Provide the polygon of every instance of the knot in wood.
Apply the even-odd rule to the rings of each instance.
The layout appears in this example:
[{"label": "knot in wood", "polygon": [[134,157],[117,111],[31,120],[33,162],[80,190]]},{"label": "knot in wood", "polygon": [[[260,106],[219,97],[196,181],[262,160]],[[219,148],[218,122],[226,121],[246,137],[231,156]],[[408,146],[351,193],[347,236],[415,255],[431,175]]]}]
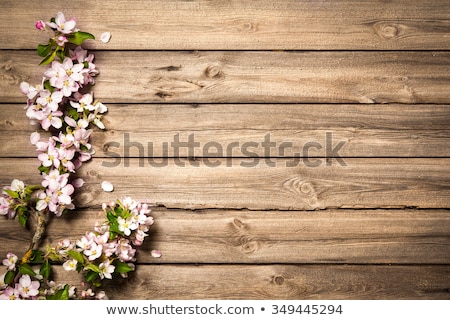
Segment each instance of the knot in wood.
[{"label": "knot in wood", "polygon": [[385,38],[395,38],[398,34],[398,29],[396,26],[390,25],[386,25],[382,30],[382,36]]},{"label": "knot in wood", "polygon": [[275,276],[274,281],[275,284],[279,285],[283,285],[284,281],[284,277],[282,276]]},{"label": "knot in wood", "polygon": [[393,39],[398,37],[400,33],[401,29],[400,31],[401,26],[397,24],[388,23],[384,22],[379,22],[374,24],[374,29],[377,34],[381,37],[385,39]]},{"label": "knot in wood", "polygon": [[259,245],[258,241],[251,240],[251,241],[246,242],[242,244],[242,251],[245,253],[251,253],[255,252],[259,249]]},{"label": "knot in wood", "polygon": [[6,71],[8,71],[12,69],[13,69],[13,61],[11,60],[9,60],[7,61],[2,64],[1,63],[2,68]]},{"label": "knot in wood", "polygon": [[98,172],[95,170],[90,170],[86,173],[90,176],[95,177],[98,175]]},{"label": "knot in wood", "polygon": [[209,66],[205,69],[204,74],[205,76],[209,78],[216,79],[221,78],[223,77],[223,73],[221,67],[219,66]]}]

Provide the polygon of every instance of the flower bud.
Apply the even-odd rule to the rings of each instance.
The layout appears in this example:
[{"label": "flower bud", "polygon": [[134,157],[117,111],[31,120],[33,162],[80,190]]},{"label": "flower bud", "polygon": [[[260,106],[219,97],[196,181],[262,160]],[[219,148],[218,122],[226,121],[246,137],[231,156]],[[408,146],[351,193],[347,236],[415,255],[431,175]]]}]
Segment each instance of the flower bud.
[{"label": "flower bud", "polygon": [[45,24],[42,20],[38,20],[35,25],[36,29],[41,30],[41,31],[45,29]]}]

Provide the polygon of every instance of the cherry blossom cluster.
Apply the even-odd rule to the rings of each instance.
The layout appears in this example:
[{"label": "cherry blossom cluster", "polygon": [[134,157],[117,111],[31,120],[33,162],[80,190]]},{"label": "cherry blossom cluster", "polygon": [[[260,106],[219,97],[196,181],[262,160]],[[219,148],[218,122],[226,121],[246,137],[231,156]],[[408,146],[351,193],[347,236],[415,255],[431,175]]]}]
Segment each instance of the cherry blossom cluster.
[{"label": "cherry blossom cluster", "polygon": [[[36,23],[37,30],[48,31],[52,34],[47,44],[39,44],[37,52],[43,59],[40,64],[49,66],[39,84],[34,86],[26,82],[20,84],[21,91],[27,98],[26,113],[32,125],[39,125],[46,133],[47,138],[41,138],[41,134],[37,132],[31,133],[30,142],[38,150],[39,170],[42,179],[40,185],[27,185],[19,179],[14,179],[10,186],[4,187],[0,196],[0,214],[12,219],[18,217],[22,226],[26,227],[30,216],[35,215],[37,222],[36,230],[29,248],[21,259],[13,253],[8,253],[2,264],[7,267],[6,273],[0,275],[0,299],[71,299],[75,298],[88,299],[103,299],[107,298],[103,291],[96,292],[104,279],[112,279],[114,274],[119,274],[124,277],[135,268],[136,248],[141,246],[153,222],[148,205],[126,197],[102,206],[105,221],[96,224],[93,231],[88,232],[78,240],[73,241],[66,239],[61,241],[54,247],[49,246],[44,250],[35,249],[44,232],[47,215],[60,216],[75,207],[72,199],[76,188],[81,188],[84,182],[81,178],[73,178],[74,173],[95,154],[89,140],[92,133],[91,124],[103,130],[102,116],[107,110],[106,106],[94,99],[93,93],[89,90],[95,83],[94,77],[99,73],[94,63],[94,55],[89,53],[80,46],[85,40],[94,39],[94,35],[77,30],[75,19],[66,20],[64,14],[60,12],[48,22],[40,20]],[[79,294],[74,286],[56,284],[51,279],[51,263],[61,263],[64,269],[68,271],[74,270],[84,274],[85,281]],[[102,42],[109,42],[110,33],[104,33],[101,37]],[[161,257],[160,251],[152,250],[152,256]]]},{"label": "cherry blossom cluster", "polygon": [[[147,204],[136,201],[128,197],[103,205],[103,213],[105,220],[101,223],[96,224],[93,231],[88,232],[78,240],[73,241],[66,239],[59,241],[55,247],[47,247],[46,251],[34,250],[29,258],[30,262],[43,264],[39,269],[34,270],[28,262],[18,261],[18,257],[12,253],[8,253],[2,264],[6,266],[7,272],[0,276],[0,299],[39,299],[65,296],[70,299],[80,298],[85,299],[103,299],[107,298],[103,291],[95,292],[95,287],[100,287],[102,279],[112,279],[114,274],[119,274],[123,277],[127,277],[129,271],[135,271],[136,248],[142,245],[153,222],[153,217],[149,215],[151,211]],[[62,263],[64,270],[81,272],[85,273],[86,282],[93,285],[94,289],[88,286],[78,294],[76,287],[57,285],[52,281],[47,281],[50,275],[49,262],[55,262]],[[158,258],[161,252],[153,250],[151,255]],[[17,277],[19,281],[14,281]]]},{"label": "cherry blossom cluster", "polygon": [[[80,179],[69,181],[70,175],[80,168],[83,162],[88,161],[94,152],[89,142],[92,131],[88,126],[92,123],[103,130],[105,127],[101,120],[101,115],[107,111],[107,107],[100,102],[94,100],[92,92],[84,92],[95,83],[94,77],[99,73],[93,61],[95,56],[89,53],[80,46],[84,40],[94,38],[91,34],[82,32],[75,28],[76,24],[74,19],[66,20],[63,13],[58,13],[56,17],[49,22],[38,21],[36,27],[40,30],[50,29],[54,34],[47,45],[40,45],[37,52],[46,58],[40,64],[50,64],[50,68],[46,70],[40,84],[33,86],[26,82],[22,82],[20,86],[22,93],[27,96],[26,114],[32,124],[39,124],[46,131],[50,131],[54,134],[47,140],[42,140],[39,133],[33,133],[30,139],[32,144],[36,146],[41,164],[39,169],[43,177],[42,185],[46,189],[39,191],[36,209],[40,211],[47,209],[59,217],[65,210],[74,208],[72,197],[75,187],[81,187],[84,182]],[[66,47],[67,43],[80,44],[72,48]]]}]

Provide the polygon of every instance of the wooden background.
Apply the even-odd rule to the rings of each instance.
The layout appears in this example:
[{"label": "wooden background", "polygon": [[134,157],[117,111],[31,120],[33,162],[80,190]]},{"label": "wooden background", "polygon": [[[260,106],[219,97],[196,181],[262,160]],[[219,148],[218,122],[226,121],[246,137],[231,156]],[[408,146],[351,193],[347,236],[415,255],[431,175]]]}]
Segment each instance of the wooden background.
[{"label": "wooden background", "polygon": [[[111,43],[90,42],[86,47],[93,51],[101,73],[94,88],[95,96],[110,108],[105,118],[106,132],[96,130],[92,136],[96,156],[79,171],[87,183],[75,198],[80,209],[65,217],[51,220],[44,243],[52,243],[66,237],[77,239],[95,223],[101,203],[126,195],[152,203],[155,223],[147,243],[139,253],[138,270],[128,279],[108,284],[105,288],[112,299],[450,299],[450,5],[448,0],[420,1],[405,0],[329,1],[273,0],[111,1],[30,1],[0,0],[0,182],[3,187],[17,177],[29,183],[39,183],[37,153],[29,142],[29,134],[37,129],[29,124],[23,109],[26,100],[19,90],[20,81],[38,83],[46,67],[39,68],[35,47],[48,38],[33,28],[37,19],[47,20],[59,11],[78,19],[78,27],[99,37],[104,30],[112,33]],[[31,237],[22,231],[17,221],[3,220],[0,225],[0,257],[11,251],[21,254]],[[181,147],[179,155],[166,147],[177,137],[185,143],[191,134],[199,145],[193,152]],[[57,279],[78,284],[78,275],[57,270]],[[101,191],[101,181],[110,180],[116,188],[112,194]],[[267,153],[263,144],[266,135],[278,146]],[[223,155],[213,148],[202,151],[213,142],[224,147]],[[150,256],[152,248],[164,252],[159,260]],[[292,142],[294,147],[277,152],[282,142]],[[323,146],[311,149],[304,159],[302,145]],[[226,153],[227,146],[239,146]],[[339,160],[331,149],[337,148]]]}]

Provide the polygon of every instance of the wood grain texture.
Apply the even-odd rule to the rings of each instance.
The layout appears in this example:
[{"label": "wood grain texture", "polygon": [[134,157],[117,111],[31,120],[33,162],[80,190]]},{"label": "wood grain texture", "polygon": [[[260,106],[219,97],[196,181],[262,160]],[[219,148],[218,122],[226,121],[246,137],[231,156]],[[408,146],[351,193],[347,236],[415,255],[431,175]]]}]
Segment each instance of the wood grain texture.
[{"label": "wood grain texture", "polygon": [[[351,210],[291,211],[204,210],[198,211],[170,210],[154,207],[151,214],[156,221],[149,232],[150,236],[139,252],[139,263],[163,264],[188,263],[268,264],[273,263],[403,264],[444,264],[450,262],[450,212],[446,210]],[[53,217],[49,222],[43,247],[48,244],[53,245],[64,239],[77,240],[93,228],[96,222],[102,222],[106,217],[98,214],[99,210],[78,210],[60,218]],[[9,243],[8,247],[0,246],[0,256],[4,256],[11,251],[22,255],[31,236],[22,230],[17,220],[0,223],[0,243]],[[157,249],[163,252],[163,256],[157,260],[150,255],[151,249]],[[7,235],[12,233],[17,235],[12,239]],[[33,230],[32,222],[29,230]]]},{"label": "wood grain texture", "polygon": [[[424,1],[414,0],[320,1],[298,0],[198,0],[148,1],[88,0],[84,1],[50,0],[23,1],[1,0],[0,9],[0,188],[15,178],[37,184],[41,182],[35,148],[29,144],[29,134],[38,129],[28,124],[23,108],[26,102],[18,87],[22,80],[37,85],[45,70],[35,52],[36,44],[46,42],[48,34],[33,29],[36,19],[48,19],[62,9],[67,17],[76,16],[78,27],[99,37],[104,30],[112,32],[112,42],[88,41],[85,47],[93,50],[100,73],[94,88],[95,96],[110,108],[104,118],[107,131],[95,130],[91,140],[97,154],[76,174],[87,182],[74,196],[78,209],[61,218],[52,217],[42,244],[51,244],[63,238],[79,238],[102,218],[98,214],[102,203],[127,195],[152,204],[155,222],[148,240],[139,252],[137,269],[129,278],[107,283],[104,289],[112,299],[450,299],[450,291],[450,11],[448,0]],[[24,232],[18,222],[0,218],[0,257],[11,251],[22,255],[30,242],[31,232]],[[81,277],[54,265],[56,280],[80,286]],[[110,194],[100,189],[103,180],[111,181],[116,189]],[[160,249],[164,255],[157,260],[150,255],[152,249]],[[197,143],[192,151],[186,144],[192,135]],[[177,154],[172,144],[178,138],[181,144]],[[309,144],[308,154],[301,147]]]},{"label": "wood grain texture", "polygon": [[[103,118],[107,131],[95,130],[92,136],[92,143],[97,157],[186,157],[326,157],[332,149],[339,157],[450,157],[450,151],[450,105],[336,105],[244,104],[185,105],[159,104],[108,104],[109,112]],[[43,130],[31,125],[20,104],[0,104],[0,157],[30,157],[36,154],[35,147],[29,143],[29,135],[37,130],[45,137]],[[228,149],[237,143],[237,148]],[[176,147],[178,140],[180,147]]]},{"label": "wood grain texture", "polygon": [[[446,158],[390,159],[379,158],[359,159],[306,159],[311,162],[305,165],[305,159],[296,163],[297,159],[248,159],[244,158],[212,159],[166,159],[157,164],[155,159],[111,159],[105,158],[84,165],[76,174],[87,182],[76,196],[76,204],[81,207],[98,207],[103,202],[109,202],[112,195],[101,190],[101,182],[107,180],[115,185],[115,197],[132,196],[136,199],[171,208],[198,209],[211,208],[231,208],[299,210],[309,210],[331,208],[402,208],[407,207],[430,208],[450,208],[450,160]],[[14,178],[24,178],[29,183],[41,183],[37,168],[40,162],[35,159],[20,159],[2,158],[0,164],[3,168],[0,178],[1,185],[9,185]]]},{"label": "wood grain texture", "polygon": [[3,0],[0,4],[0,49],[33,49],[37,38],[46,41],[45,36],[32,29],[37,19],[48,20],[63,8],[68,18],[76,16],[80,29],[90,31],[98,38],[103,31],[110,31],[113,36],[110,44],[94,43],[90,47],[102,49],[179,50],[348,50],[441,50],[450,48],[450,9],[446,0],[422,1],[397,0],[393,1],[372,0],[362,2],[346,1],[266,0],[243,0],[222,1],[218,0],[172,1],[147,1],[129,0],[125,2],[116,0],[90,1],[44,0],[20,2],[12,0]]},{"label": "wood grain texture", "polygon": [[[388,300],[411,299],[415,300],[450,299],[450,268],[441,265],[431,266],[344,265],[281,265],[277,264],[267,265],[139,265],[136,272],[128,278],[108,283],[104,287],[112,299],[119,300],[131,299],[154,300],[227,300],[231,299],[270,300],[333,300],[337,299],[368,300],[384,299]],[[79,275],[60,270],[57,274],[57,280],[80,286]]]},{"label": "wood grain texture", "polygon": [[[95,86],[95,97],[105,103],[288,103],[434,103],[446,104],[450,99],[450,52],[444,52],[327,52],[228,51],[219,51],[193,52],[127,51],[125,52],[97,52],[96,58],[101,74]],[[36,68],[40,60],[33,51],[0,51],[0,98],[2,102],[23,102],[24,98],[19,89],[20,81],[27,81],[33,84],[40,83],[45,67],[39,73]]]}]

